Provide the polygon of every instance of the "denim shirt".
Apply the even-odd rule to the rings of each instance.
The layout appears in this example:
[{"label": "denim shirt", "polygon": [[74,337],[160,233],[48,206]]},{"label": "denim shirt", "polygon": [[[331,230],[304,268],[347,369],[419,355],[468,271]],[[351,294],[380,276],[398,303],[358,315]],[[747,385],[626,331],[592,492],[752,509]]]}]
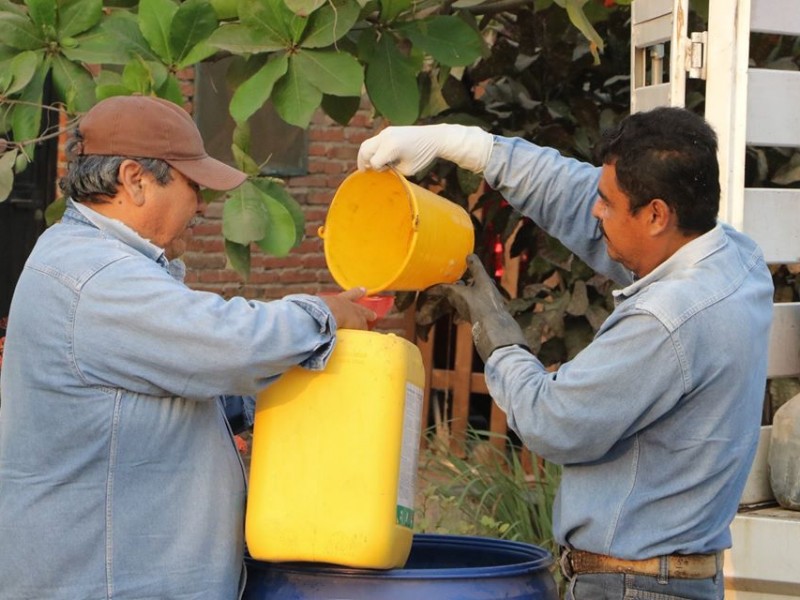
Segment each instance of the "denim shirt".
[{"label": "denim shirt", "polygon": [[323,369],[335,341],[335,321],[324,303],[313,296],[293,295],[272,303],[222,298],[216,294],[191,290],[171,274],[164,252],[121,223],[70,202],[62,221],[42,234],[27,262],[12,300],[2,374],[0,418],[0,595],[4,600],[149,599],[235,599],[240,595],[243,578],[245,475],[220,399],[223,394],[253,396],[293,365]]},{"label": "denim shirt", "polygon": [[772,312],[772,281],[761,252],[754,242],[723,223],[686,245],[640,280],[610,259],[591,209],[596,198],[600,169],[518,139],[496,137],[485,177],[514,207],[556,237],[591,266],[626,287],[614,291],[615,307],[589,346],[555,372],[548,372],[537,358],[518,346],[497,349],[487,361],[486,373],[489,392],[507,415],[509,425],[531,450],[563,466],[561,486],[554,507],[554,534],[559,543],[569,547],[633,560],[674,553],[711,553],[731,546],[730,527],[757,445],[765,388],[768,335]]}]

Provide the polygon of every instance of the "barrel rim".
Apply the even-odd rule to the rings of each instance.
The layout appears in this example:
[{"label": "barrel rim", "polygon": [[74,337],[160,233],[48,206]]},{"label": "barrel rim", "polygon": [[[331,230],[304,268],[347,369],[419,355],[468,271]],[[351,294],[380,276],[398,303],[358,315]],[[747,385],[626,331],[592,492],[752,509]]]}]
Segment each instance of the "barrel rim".
[{"label": "barrel rim", "polygon": [[474,567],[454,568],[408,569],[403,568],[386,570],[367,569],[306,562],[267,563],[247,557],[246,561],[258,569],[270,568],[285,572],[324,576],[334,574],[338,577],[370,579],[459,579],[496,578],[522,575],[532,572],[550,568],[555,563],[552,554],[542,547],[523,542],[486,537],[439,534],[415,534],[412,544],[426,546],[435,546],[445,552],[448,548],[471,546],[479,546],[486,550],[493,548],[501,548],[505,551],[512,550],[531,559],[510,564]]}]

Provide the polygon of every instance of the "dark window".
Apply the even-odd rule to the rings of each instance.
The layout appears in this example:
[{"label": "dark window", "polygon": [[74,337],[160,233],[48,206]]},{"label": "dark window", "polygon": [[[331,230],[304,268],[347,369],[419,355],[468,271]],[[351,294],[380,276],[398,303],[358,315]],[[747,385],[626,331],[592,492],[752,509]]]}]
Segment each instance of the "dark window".
[{"label": "dark window", "polygon": [[[57,139],[53,138],[37,145],[33,162],[21,173],[15,176],[13,188],[9,197],[0,204],[0,320],[7,315],[13,292],[24,264],[38,237],[45,230],[44,210],[55,198],[56,165],[57,159]],[[55,126],[55,122],[47,121],[54,115],[52,111],[44,110],[43,115],[42,131]],[[48,85],[46,89],[45,103],[50,96]]]},{"label": "dark window", "polygon": [[[226,74],[231,58],[209,63],[201,63],[196,69],[194,108],[194,117],[203,136],[209,155],[235,167],[231,146],[232,136],[235,124],[228,109],[232,91],[226,82]],[[303,175],[307,173],[307,141],[306,130],[287,124],[277,114],[271,104],[267,104],[250,118],[251,136],[251,154],[258,164],[263,164],[262,173],[267,175],[286,176]]]}]

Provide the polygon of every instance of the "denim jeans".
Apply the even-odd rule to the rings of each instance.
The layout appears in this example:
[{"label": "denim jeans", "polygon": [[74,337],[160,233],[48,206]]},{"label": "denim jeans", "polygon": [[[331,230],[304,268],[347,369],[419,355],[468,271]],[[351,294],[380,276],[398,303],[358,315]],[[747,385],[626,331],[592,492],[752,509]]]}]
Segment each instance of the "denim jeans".
[{"label": "denim jeans", "polygon": [[568,584],[565,600],[720,600],[724,598],[724,585],[722,571],[718,570],[717,575],[711,578],[701,579],[661,579],[656,577],[621,574],[583,574],[575,576]]}]

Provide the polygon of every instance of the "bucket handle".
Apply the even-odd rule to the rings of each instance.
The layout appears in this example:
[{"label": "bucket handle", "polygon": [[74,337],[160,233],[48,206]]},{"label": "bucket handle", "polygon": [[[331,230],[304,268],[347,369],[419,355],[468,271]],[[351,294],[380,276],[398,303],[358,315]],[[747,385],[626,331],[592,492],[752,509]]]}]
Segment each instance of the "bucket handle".
[{"label": "bucket handle", "polygon": [[324,224],[317,229],[317,233],[318,237],[324,239],[325,233],[325,229]]}]

